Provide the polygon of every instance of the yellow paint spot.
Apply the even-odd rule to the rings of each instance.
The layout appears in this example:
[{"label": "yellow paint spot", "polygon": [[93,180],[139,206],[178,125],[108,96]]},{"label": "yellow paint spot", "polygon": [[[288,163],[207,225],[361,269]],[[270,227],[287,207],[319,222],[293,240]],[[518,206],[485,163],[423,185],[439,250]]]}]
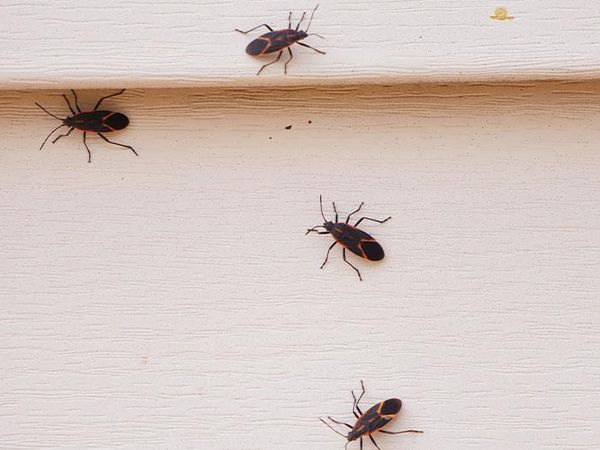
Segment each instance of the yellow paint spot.
[{"label": "yellow paint spot", "polygon": [[512,16],[508,16],[507,10],[503,7],[498,7],[495,11],[494,15],[489,17],[495,20],[501,20],[499,21],[514,19],[514,17]]}]

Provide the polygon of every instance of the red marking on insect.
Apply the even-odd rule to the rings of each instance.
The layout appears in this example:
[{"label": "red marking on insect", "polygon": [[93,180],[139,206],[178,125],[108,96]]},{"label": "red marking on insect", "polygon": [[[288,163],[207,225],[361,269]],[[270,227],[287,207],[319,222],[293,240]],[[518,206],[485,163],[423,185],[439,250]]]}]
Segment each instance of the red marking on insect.
[{"label": "red marking on insect", "polygon": [[284,73],[287,74],[287,66],[294,56],[290,48],[295,43],[301,46],[311,49],[321,54],[325,54],[325,52],[310,46],[301,41],[309,36],[323,37],[315,33],[307,34],[315,13],[319,5],[317,5],[312,13],[306,30],[300,30],[299,28],[306,15],[305,11],[294,30],[291,24],[292,12],[289,13],[287,29],[273,30],[268,24],[262,24],[245,31],[238,29],[235,31],[245,34],[264,26],[270,31],[264,34],[250,42],[246,49],[247,54],[254,56],[260,56],[272,53],[279,52],[277,58],[271,62],[262,66],[257,73],[258,75],[268,66],[277,62],[281,57],[284,50],[288,49],[289,57],[284,66]]}]

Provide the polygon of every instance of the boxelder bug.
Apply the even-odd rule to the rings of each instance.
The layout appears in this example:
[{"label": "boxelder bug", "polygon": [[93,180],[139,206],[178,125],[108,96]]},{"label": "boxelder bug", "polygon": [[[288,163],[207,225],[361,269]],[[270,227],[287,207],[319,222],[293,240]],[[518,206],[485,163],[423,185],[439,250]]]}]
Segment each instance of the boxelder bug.
[{"label": "boxelder bug", "polygon": [[235,29],[241,33],[245,34],[264,26],[270,31],[255,39],[247,46],[246,51],[249,55],[258,56],[279,52],[277,58],[271,62],[263,65],[257,73],[258,75],[268,66],[277,62],[281,57],[284,49],[288,49],[289,57],[284,66],[284,73],[287,74],[287,67],[293,56],[290,46],[296,43],[301,46],[309,48],[321,54],[325,54],[325,52],[312,47],[300,41],[309,36],[315,35],[321,38],[323,37],[315,33],[309,34],[308,33],[315,12],[319,5],[317,5],[313,11],[306,30],[298,30],[305,17],[306,13],[303,14],[295,29],[293,29],[291,24],[292,12],[289,13],[288,22],[288,29],[274,30],[267,24],[262,24],[246,31]]},{"label": "boxelder bug", "polygon": [[120,95],[126,90],[124,89],[116,93],[101,98],[92,111],[88,111],[82,112],[78,104],[77,96],[74,90],[70,90],[73,93],[75,105],[77,112],[74,110],[65,94],[63,96],[72,114],[73,115],[63,119],[49,112],[37,102],[35,104],[50,116],[62,121],[62,124],[52,130],[43,142],[40,148],[40,151],[52,134],[60,128],[65,126],[70,128],[67,132],[56,137],[52,142],[53,144],[63,137],[70,135],[72,131],[76,128],[83,131],[83,142],[88,154],[88,163],[91,162],[91,153],[86,142],[86,132],[94,132],[107,142],[114,145],[130,149],[138,157],[137,153],[131,146],[118,143],[111,141],[102,134],[119,130],[126,128],[129,123],[128,117],[122,113],[97,109],[104,99]]},{"label": "boxelder bug", "polygon": [[[324,220],[324,224],[316,226],[307,230],[306,236],[311,232],[315,232],[319,234],[331,234],[335,241],[329,248],[324,262],[321,266],[321,270],[328,261],[328,257],[332,248],[338,243],[343,247],[343,260],[356,271],[360,280],[363,281],[359,270],[346,259],[346,249],[363,258],[373,261],[378,261],[384,258],[384,251],[380,244],[370,235],[356,227],[364,220],[368,220],[380,223],[384,223],[389,220],[391,216],[383,220],[379,220],[367,217],[361,217],[353,226],[348,223],[351,216],[360,211],[365,202],[361,203],[357,209],[348,215],[345,223],[338,222],[338,214],[334,201],[333,206],[335,214],[335,222],[328,221],[325,217],[323,212],[322,197],[320,195],[320,202],[321,214]],[[318,231],[317,228],[322,228],[326,231]]]},{"label": "boxelder bug", "polygon": [[364,413],[360,410],[359,403],[365,392],[364,384],[361,380],[362,393],[357,399],[353,391],[351,391],[353,398],[353,413],[357,420],[353,426],[347,423],[337,421],[328,416],[329,420],[336,424],[343,425],[351,429],[346,435],[335,429],[321,418],[319,418],[324,424],[340,435],[347,439],[346,448],[349,443],[358,439],[360,440],[360,449],[363,450],[363,437],[368,436],[377,449],[381,450],[374,439],[372,435],[377,432],[388,434],[417,433],[423,433],[423,431],[415,430],[408,430],[395,432],[382,430],[382,428],[395,418],[402,406],[401,400],[394,398],[382,401],[374,405]]}]

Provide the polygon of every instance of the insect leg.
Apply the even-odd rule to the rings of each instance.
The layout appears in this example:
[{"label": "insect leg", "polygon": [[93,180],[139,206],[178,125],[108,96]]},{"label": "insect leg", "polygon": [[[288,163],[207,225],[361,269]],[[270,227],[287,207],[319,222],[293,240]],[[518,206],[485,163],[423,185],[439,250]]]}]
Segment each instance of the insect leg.
[{"label": "insect leg", "polygon": [[282,55],[283,51],[284,50],[280,51],[276,59],[271,62],[264,65],[261,68],[257,73],[257,76],[267,67],[277,62],[278,62]]},{"label": "insect leg", "polygon": [[360,211],[360,210],[364,204],[364,202],[361,202],[361,203],[357,209],[348,215],[345,223],[349,223],[350,217],[356,213]]},{"label": "insect leg", "polygon": [[41,151],[45,144],[52,134],[60,128],[67,125],[62,124],[60,125],[51,131],[45,139],[40,147],[40,149]]},{"label": "insect leg", "polygon": [[391,219],[391,216],[383,220],[379,220],[367,217],[363,217],[356,222],[355,227],[359,225],[363,220],[367,220],[379,223],[384,223],[390,219]]},{"label": "insect leg", "polygon": [[377,444],[373,437],[370,434],[369,437],[372,442],[378,450],[381,450],[379,446]]},{"label": "insect leg", "polygon": [[79,112],[81,113],[82,112],[78,104],[78,99],[75,91],[72,89],[71,91],[74,97],[75,103],[75,105],[78,111]]},{"label": "insect leg", "polygon": [[68,106],[68,107],[73,115],[75,115],[77,114],[71,105],[70,102],[67,97],[66,94],[62,94],[62,95],[66,102]]},{"label": "insect leg", "polygon": [[259,28],[264,26],[265,27],[270,31],[274,31],[269,25],[265,24],[260,24],[262,25],[259,25],[246,31],[243,31],[239,29],[235,29],[235,31],[237,31],[243,34],[246,34]]},{"label": "insect leg", "polygon": [[122,90],[116,93],[100,98],[95,107],[94,106],[94,111],[96,111],[99,107],[103,100],[107,99],[111,97],[117,96],[123,94],[125,91],[125,89],[122,89]]},{"label": "insect leg", "polygon": [[344,261],[354,269],[357,273],[360,281],[363,281],[359,270],[346,259],[346,250],[344,247],[343,252],[343,257]]},{"label": "insect leg", "polygon": [[83,141],[84,145],[86,148],[88,155],[88,163],[91,163],[91,153],[89,148],[86,142],[86,137],[87,133],[85,132],[83,132]]},{"label": "insect leg", "polygon": [[360,450],[363,450],[363,439],[361,436],[360,441]]},{"label": "insect leg", "polygon": [[363,414],[358,405],[363,396],[365,392],[364,384],[362,380],[361,381],[361,386],[362,390],[361,395],[360,395],[357,400],[353,391],[351,391],[354,400],[353,407],[353,412],[356,418],[358,418],[359,417],[354,410],[355,409],[357,410],[360,415],[362,415]]},{"label": "insect leg", "polygon": [[336,420],[329,416],[328,415],[328,419],[332,421],[334,423],[341,425],[343,425],[351,429],[353,429],[353,427],[349,424],[342,422]]},{"label": "insect leg", "polygon": [[297,44],[307,48],[309,48],[317,52],[318,53],[325,55],[326,53],[323,51],[310,46],[309,45],[299,41],[298,40]]},{"label": "insect leg", "polygon": [[393,434],[412,433],[418,433],[422,434],[423,432],[424,431],[414,430],[409,430],[394,432],[382,430],[378,430],[381,432],[387,434]]},{"label": "insect leg", "polygon": [[130,149],[136,156],[139,156],[137,152],[131,146],[118,143],[111,141],[107,138],[101,133],[98,132],[97,134],[103,139],[107,142],[114,145]]},{"label": "insect leg", "polygon": [[284,66],[284,74],[287,74],[287,67],[288,65],[291,61],[293,57],[293,54],[290,47],[288,47],[288,51],[290,56],[288,60],[286,62]]},{"label": "insect leg", "polygon": [[329,254],[331,250],[337,243],[337,241],[334,241],[332,245],[329,248],[327,252],[326,257],[323,263],[320,268],[321,269],[323,269],[324,265],[327,263]]},{"label": "insect leg", "polygon": [[55,138],[52,142],[52,144],[56,143],[60,138],[64,137],[69,136],[74,129],[74,127],[71,127],[67,133],[63,134],[60,135]]},{"label": "insect leg", "polygon": [[345,435],[338,431],[329,424],[326,422],[321,418],[318,419],[325,424],[325,425],[331,429],[336,433],[346,438],[346,435]]}]

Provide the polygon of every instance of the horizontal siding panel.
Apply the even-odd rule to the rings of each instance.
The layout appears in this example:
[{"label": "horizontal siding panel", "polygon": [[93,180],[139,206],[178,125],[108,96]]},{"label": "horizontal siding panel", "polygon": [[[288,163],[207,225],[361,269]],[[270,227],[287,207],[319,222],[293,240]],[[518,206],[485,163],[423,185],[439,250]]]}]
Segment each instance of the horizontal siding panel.
[{"label": "horizontal siding panel", "polygon": [[[265,22],[279,28],[285,26],[290,5],[274,0],[250,0],[234,2],[200,0],[191,2],[118,0],[94,1],[27,2],[22,0],[4,0],[0,6],[0,14],[4,19],[0,42],[3,63],[0,69],[0,89],[46,88],[167,87],[191,87],[215,85],[272,85],[413,82],[595,78],[600,77],[600,14],[596,5],[588,0],[547,0],[541,1],[515,0],[507,4],[508,12],[515,19],[502,21],[490,19],[499,4],[477,0],[446,2],[435,0],[380,1],[350,0],[322,0],[311,30],[326,38],[310,37],[307,42],[328,52],[324,57],[298,45],[288,75],[284,77],[282,63],[269,67],[260,78],[254,74],[266,60],[249,57],[244,50],[252,36],[259,36],[260,29],[249,37],[236,33],[235,28],[247,29]],[[310,10],[315,3],[293,4],[296,20],[303,10]]]},{"label": "horizontal siding panel", "polygon": [[[132,125],[114,139],[135,146],[140,157],[89,137],[93,164],[89,164],[78,131],[39,152],[40,142],[56,123],[32,105],[37,100],[58,114],[65,112],[61,91],[5,92],[0,98],[0,222],[3,231],[0,263],[0,448],[187,448],[216,450],[297,449],[341,450],[344,442],[316,419],[326,415],[352,422],[350,391],[366,380],[365,406],[395,395],[405,402],[398,421],[391,429],[423,429],[424,435],[380,436],[380,448],[475,450],[479,449],[600,449],[598,383],[599,378],[600,193],[600,85],[596,83],[521,84],[515,85],[455,85],[349,86],[336,88],[131,90],[106,103],[130,116]],[[381,263],[366,263],[350,256],[363,273],[362,284],[335,248],[325,269],[318,270],[330,241],[326,236],[303,236],[307,227],[319,224],[318,196],[323,193],[328,217],[334,199],[343,216],[365,200],[364,215],[393,218],[385,224],[363,223],[387,250]],[[80,104],[93,106],[101,91],[80,91]]]}]

